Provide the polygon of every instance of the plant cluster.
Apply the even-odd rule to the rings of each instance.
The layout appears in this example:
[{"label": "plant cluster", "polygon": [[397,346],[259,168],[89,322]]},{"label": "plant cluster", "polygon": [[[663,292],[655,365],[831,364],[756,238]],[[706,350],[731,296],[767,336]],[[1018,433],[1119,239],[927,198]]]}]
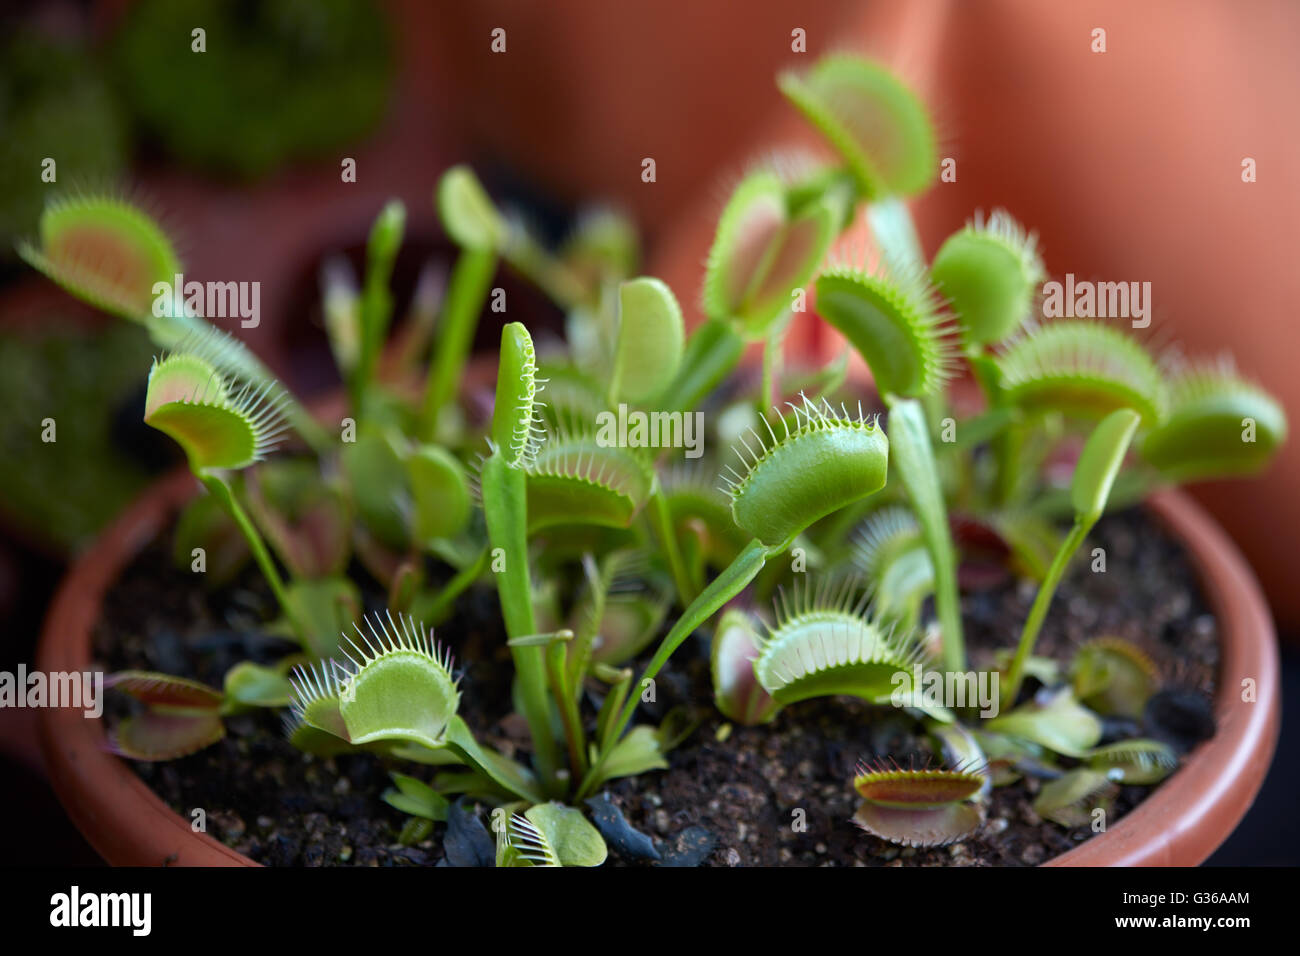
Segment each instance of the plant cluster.
[{"label": "plant cluster", "polygon": [[[1104,320],[1034,318],[1045,270],[1033,237],[1003,211],[976,218],[925,259],[903,202],[931,183],[939,164],[932,127],[920,100],[884,68],[839,55],[781,79],[781,89],[834,148],[830,158],[763,163],[741,179],[721,215],[703,283],[704,322],[687,334],[676,295],[660,280],[636,275],[636,237],[615,214],[587,215],[561,249],[551,251],[495,206],[468,168],[449,169],[435,192],[439,217],[460,251],[442,303],[417,302],[396,346],[384,349],[395,307],[388,283],[405,224],[401,204],[389,204],[374,223],[362,282],[331,269],[323,289],[327,330],[350,404],[340,423],[314,420],[238,342],[191,314],[150,315],[149,284],[181,271],[166,235],[139,211],[112,200],[81,196],[49,207],[24,256],[73,293],[147,326],[163,353],[150,372],[144,419],[178,441],[207,492],[180,519],[178,556],[203,546],[224,578],[251,556],[264,574],[300,652],[272,667],[240,664],[218,689],[162,674],[118,673],[113,684],[142,704],[113,734],[116,750],[137,759],[174,758],[220,739],[224,714],[256,707],[287,708],[286,733],[306,753],[337,755],[362,750],[433,768],[430,782],[397,772],[387,800],[417,820],[442,820],[461,794],[499,807],[498,865],[599,864],[606,846],[579,808],[612,779],[660,769],[685,728],[672,712],[657,727],[635,721],[663,669],[688,637],[711,626],[715,704],[730,720],[753,725],[814,696],[845,695],[904,709],[930,734],[939,766],[863,765],[852,783],[864,801],[854,821],[884,839],[923,846],[959,839],[982,823],[990,790],[1028,773],[1043,778],[1039,814],[1072,826],[1124,784],[1154,784],[1177,765],[1177,751],[1154,738],[1103,736],[1108,718],[1139,718],[1161,682],[1157,668],[1131,643],[1099,634],[1066,662],[1034,655],[1035,642],[1063,572],[1109,504],[1134,501],[1155,484],[1258,470],[1286,437],[1278,403],[1227,365],[1171,361]],[[1002,706],[996,717],[937,699],[898,678],[924,669],[967,674],[954,528],[976,527],[1038,591],[1018,641],[982,669],[1000,678]],[[462,682],[428,627],[454,616],[459,596],[478,584],[495,587],[514,669],[513,700],[531,735],[530,759],[514,759],[483,744],[460,713]],[[566,340],[539,342],[517,321],[502,328],[493,412],[482,422],[458,399],[471,343],[501,261],[532,280],[566,312]],[[623,406],[661,417],[708,411],[709,445],[729,452],[683,464],[672,450],[601,440],[599,417]],[[811,288],[819,317],[844,336],[845,352],[823,368],[786,367],[782,337]],[[831,249],[861,213],[873,232],[880,262]],[[965,365],[983,397],[978,413],[959,417],[948,385]],[[363,584],[347,574],[358,563],[387,595],[387,608],[364,615]],[[848,373],[853,353],[871,370],[879,402]],[[1047,466],[1062,447],[1076,449],[1068,484]],[[738,371],[748,344],[762,348],[761,375]],[[294,430],[300,436],[292,454],[267,457]],[[774,616],[753,610],[775,598]]]}]

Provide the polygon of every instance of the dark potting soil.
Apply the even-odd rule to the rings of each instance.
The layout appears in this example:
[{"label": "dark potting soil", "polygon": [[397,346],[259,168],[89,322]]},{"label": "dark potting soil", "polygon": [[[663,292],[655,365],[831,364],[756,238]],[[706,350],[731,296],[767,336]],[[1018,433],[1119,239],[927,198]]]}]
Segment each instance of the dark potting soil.
[{"label": "dark potting soil", "polygon": [[[1088,826],[1070,829],[1040,819],[1031,807],[1039,782],[1030,778],[993,791],[986,822],[974,835],[947,847],[906,849],[865,834],[850,822],[859,799],[850,784],[856,763],[886,757],[923,764],[932,754],[907,715],[847,698],[816,700],[787,707],[769,725],[749,728],[731,725],[712,708],[706,643],[697,636],[684,645],[657,682],[658,701],[639,710],[642,720],[658,720],[674,708],[698,722],[693,732],[669,754],[670,769],[612,782],[605,791],[630,825],[651,837],[665,859],[689,865],[1035,865],[1070,849],[1094,835]],[[398,842],[406,818],[379,798],[390,782],[384,760],[370,754],[324,759],[303,755],[286,743],[277,713],[259,712],[230,718],[224,740],[193,756],[165,763],[132,762],[137,773],[176,811],[192,821],[202,809],[210,835],[255,860],[272,865],[428,865],[443,862],[444,824],[413,846]],[[1082,641],[1104,634],[1136,642],[1159,665],[1166,684],[1212,696],[1219,653],[1216,622],[1205,605],[1186,554],[1153,522],[1136,510],[1102,519],[1058,590],[1035,653],[1065,660]],[[266,589],[251,571],[236,585],[210,594],[194,587],[192,576],[171,564],[167,542],[159,541],[130,566],[107,597],[95,641],[97,656],[108,669],[141,668],[195,677],[220,687],[224,672],[242,659],[271,662],[293,648],[260,630],[273,609]],[[526,743],[526,732],[509,710],[509,660],[492,591],[483,588],[467,594],[437,637],[452,648],[463,671],[461,712],[480,740],[514,756]],[[1013,646],[1033,597],[1034,587],[1008,580],[1002,586],[962,596],[972,666],[988,666],[994,650]],[[1152,792],[1151,787],[1123,787],[1108,817],[1111,824]],[[1105,548],[1107,572],[1094,574],[1086,557],[1095,546]],[[428,779],[425,769],[393,764],[394,768]]]}]

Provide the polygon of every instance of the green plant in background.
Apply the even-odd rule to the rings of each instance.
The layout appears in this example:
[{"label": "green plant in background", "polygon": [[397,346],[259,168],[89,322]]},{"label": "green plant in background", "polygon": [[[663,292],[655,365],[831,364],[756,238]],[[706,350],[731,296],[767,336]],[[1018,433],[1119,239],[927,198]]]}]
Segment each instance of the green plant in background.
[{"label": "green plant in background", "polygon": [[46,196],[70,184],[90,186],[115,180],[125,164],[129,145],[121,108],[83,50],[27,29],[17,31],[4,43],[0,57],[0,173],[0,260],[10,258],[14,241],[34,230]]},{"label": "green plant in background", "polygon": [[[157,674],[116,678],[146,709],[117,731],[118,749],[140,759],[181,755],[217,739],[230,708],[290,706],[289,740],[308,753],[376,752],[393,765],[433,767],[431,780],[395,770],[386,802],[409,815],[402,839],[421,839],[464,795],[493,805],[497,865],[599,865],[606,845],[581,811],[610,780],[661,769],[692,718],[669,711],[656,727],[636,720],[663,669],[693,633],[711,631],[716,706],[733,722],[796,720],[806,699],[847,694],[912,718],[937,764],[864,766],[853,782],[863,801],[855,822],[883,839],[921,846],[958,840],[985,820],[989,791],[1031,773],[1050,779],[1036,804],[1043,817],[1073,826],[1123,784],[1153,785],[1177,766],[1177,753],[1152,738],[1107,739],[1103,718],[1138,716],[1161,685],[1155,667],[1133,644],[1102,634],[1062,662],[1033,653],[1059,581],[1105,509],[1172,478],[1242,473],[1262,466],[1285,438],[1285,417],[1275,401],[1226,366],[1172,365],[1112,325],[1087,320],[1035,321],[1032,312],[1045,271],[1032,236],[1001,210],[958,231],[927,262],[903,201],[934,179],[934,137],[922,104],[888,72],[870,62],[837,56],[780,85],[835,148],[836,159],[751,171],[724,207],[703,281],[705,320],[688,335],[676,295],[660,280],[635,274],[636,242],[627,224],[610,212],[584,219],[557,253],[543,247],[517,218],[499,210],[465,166],[444,173],[434,205],[460,251],[436,320],[380,362],[394,307],[388,285],[406,217],[393,202],[375,220],[360,286],[326,274],[326,328],[347,389],[346,419],[314,424],[239,343],[192,316],[148,317],[137,306],[170,247],[155,223],[87,200],[51,206],[27,257],[67,289],[144,323],[165,352],[152,371],[144,419],[177,440],[209,494],[184,515],[178,542],[210,541],[227,575],[251,554],[279,601],[282,628],[300,648],[274,667],[240,666],[221,692]],[[527,753],[509,757],[480,742],[460,710],[460,681],[423,621],[455,625],[459,599],[475,586],[495,590],[513,674],[512,700],[531,737]],[[973,659],[963,637],[955,528],[978,528],[1038,590],[1017,643]],[[493,413],[483,422],[459,399],[470,347],[501,262],[530,278],[566,311],[566,340],[538,343],[518,321],[502,327]],[[786,368],[782,338],[811,285],[817,312],[870,368],[880,404],[848,378],[846,355],[819,369]],[[986,678],[1003,693],[980,705],[936,699],[914,674]],[[881,263],[832,256],[831,243],[861,213],[875,232]],[[947,386],[965,364],[984,396],[980,412],[959,418]],[[307,441],[303,456],[266,461],[284,413]],[[709,413],[703,461],[676,461],[699,411]],[[1045,466],[1054,449],[1082,442],[1068,489]],[[758,382],[734,374],[748,342],[764,350]],[[106,255],[81,257],[85,232]],[[389,611],[362,617],[382,596]]]},{"label": "green plant in background", "polygon": [[0,422],[0,451],[14,466],[0,470],[0,508],[6,524],[66,552],[85,543],[129,503],[150,479],[150,470],[119,448],[114,436],[118,412],[125,413],[151,355],[149,338],[136,327],[121,324],[68,334],[64,314],[43,315],[41,330],[0,332],[0,366],[6,370],[0,381],[0,406],[7,410]]},{"label": "green plant in background", "polygon": [[[266,2],[207,0],[180,6],[160,0],[132,3],[111,42],[110,61],[125,102],[144,132],[185,163],[248,178],[263,175],[293,159],[318,156],[362,136],[379,122],[388,97],[391,78],[389,39],[385,22],[374,4],[360,0],[273,0]],[[192,53],[196,25],[205,30],[203,53]]]}]

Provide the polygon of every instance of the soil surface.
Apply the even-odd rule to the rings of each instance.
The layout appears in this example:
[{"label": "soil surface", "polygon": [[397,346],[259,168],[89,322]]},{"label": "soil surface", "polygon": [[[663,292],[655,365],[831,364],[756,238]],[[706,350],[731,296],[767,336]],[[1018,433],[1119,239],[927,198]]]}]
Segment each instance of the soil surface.
[{"label": "soil surface", "polygon": [[[631,826],[652,838],[662,865],[1035,865],[1093,836],[1088,826],[1070,830],[1038,818],[1031,806],[1040,782],[1031,778],[994,790],[983,827],[950,847],[902,848],[868,835],[849,822],[859,801],[850,783],[857,762],[882,757],[923,763],[933,755],[907,715],[843,698],[810,701],[785,708],[770,725],[748,728],[731,725],[712,708],[706,643],[697,636],[684,645],[658,681],[658,702],[639,711],[647,721],[674,711],[688,714],[696,729],[669,754],[670,769],[610,783],[605,793]],[[165,763],[132,762],[135,769],[166,802],[189,820],[202,808],[210,835],[255,860],[270,865],[446,865],[447,825],[437,824],[419,840],[399,840],[406,817],[379,799],[390,783],[384,760],[368,754],[325,759],[303,755],[286,743],[279,714],[267,711],[229,718],[224,740],[193,756]],[[1212,696],[1218,660],[1217,627],[1202,598],[1188,559],[1175,542],[1137,510],[1102,519],[1087,545],[1106,549],[1107,574],[1095,573],[1081,556],[1061,584],[1035,652],[1065,660],[1083,640],[1107,634],[1136,642],[1158,664],[1167,685]],[[173,566],[166,541],[147,548],[108,595],[95,642],[98,663],[110,670],[139,668],[195,677],[219,687],[225,671],[244,658],[269,664],[294,648],[261,630],[274,608],[256,573],[248,572],[233,586],[209,593],[194,588],[192,575]],[[484,588],[467,594],[437,638],[451,646],[463,671],[461,713],[481,741],[513,756],[527,738],[518,718],[509,715],[509,663],[493,592]],[[974,666],[987,666],[994,650],[1013,646],[1034,595],[1033,586],[1009,580],[962,598],[968,648]],[[1123,787],[1109,815],[1111,824],[1151,792],[1151,787]],[[611,863],[643,864],[645,852],[611,852]],[[428,779],[428,769],[394,764],[392,768]],[[1114,726],[1127,737],[1151,729]]]}]

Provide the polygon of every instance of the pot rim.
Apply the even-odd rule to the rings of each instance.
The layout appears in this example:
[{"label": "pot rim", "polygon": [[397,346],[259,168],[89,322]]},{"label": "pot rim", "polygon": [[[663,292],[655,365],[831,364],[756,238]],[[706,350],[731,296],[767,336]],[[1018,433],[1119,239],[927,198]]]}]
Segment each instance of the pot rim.
[{"label": "pot rim", "polygon": [[[1200,745],[1178,771],[1109,830],[1044,863],[1048,866],[1128,866],[1197,865],[1205,860],[1234,829],[1257,795],[1275,750],[1280,718],[1278,659],[1273,623],[1257,581],[1234,543],[1209,515],[1184,492],[1170,488],[1150,496],[1144,505],[1189,551],[1206,598],[1218,621],[1221,655],[1214,737]],[[126,763],[106,750],[104,725],[71,708],[44,708],[38,714],[41,747],[52,786],[74,823],[104,860],[115,865],[260,865],[203,832],[195,832],[187,819],[171,810]],[[129,562],[170,523],[175,512],[199,490],[198,482],[183,468],[150,487],[75,560],[52,601],[39,641],[36,665],[42,672],[89,670],[92,634],[106,593]],[[1256,681],[1256,703],[1242,704],[1238,690],[1247,677]]]}]

